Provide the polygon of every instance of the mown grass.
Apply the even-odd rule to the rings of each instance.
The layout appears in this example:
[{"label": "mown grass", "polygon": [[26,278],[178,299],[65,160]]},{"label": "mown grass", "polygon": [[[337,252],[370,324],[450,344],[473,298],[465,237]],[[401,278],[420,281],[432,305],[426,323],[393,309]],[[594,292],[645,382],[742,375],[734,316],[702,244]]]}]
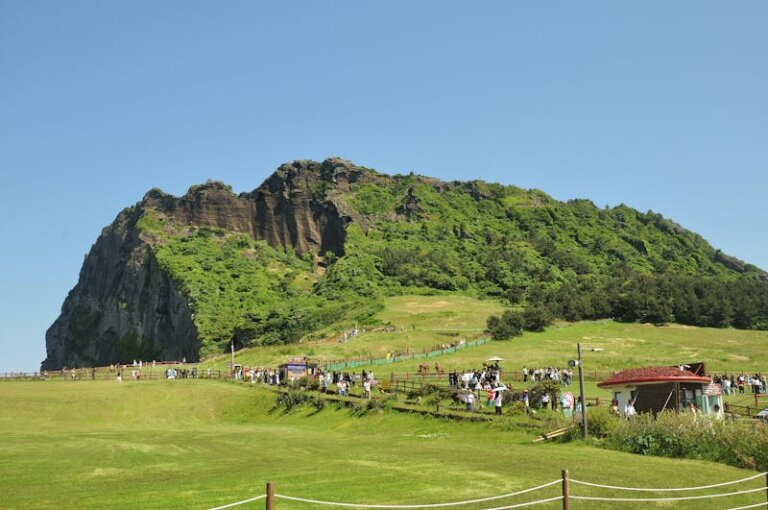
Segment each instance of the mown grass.
[{"label": "mown grass", "polygon": [[[584,444],[531,444],[533,434],[518,426],[454,422],[384,411],[359,415],[332,405],[319,412],[308,406],[290,412],[270,411],[275,394],[267,390],[229,383],[187,380],[183,381],[97,382],[32,382],[0,384],[0,452],[0,508],[208,508],[262,494],[266,480],[276,481],[279,493],[339,501],[379,503],[416,503],[441,502],[487,496],[534,486],[558,478],[562,467],[568,467],[573,478],[619,485],[668,487],[714,483],[749,476],[750,472],[711,463],[646,457],[598,449]],[[557,486],[533,496],[495,502],[496,506],[557,495]],[[761,495],[728,499],[722,508],[759,502]],[[576,508],[641,508],[637,505],[590,503]],[[309,505],[279,501],[279,509],[314,508]],[[708,508],[696,501],[674,505],[678,508]],[[646,508],[669,508],[669,504],[642,504]],[[262,501],[239,508],[263,508]],[[584,488],[577,489],[582,496],[592,493]],[[466,506],[469,510],[486,506]],[[555,504],[539,508],[559,508]]]}]

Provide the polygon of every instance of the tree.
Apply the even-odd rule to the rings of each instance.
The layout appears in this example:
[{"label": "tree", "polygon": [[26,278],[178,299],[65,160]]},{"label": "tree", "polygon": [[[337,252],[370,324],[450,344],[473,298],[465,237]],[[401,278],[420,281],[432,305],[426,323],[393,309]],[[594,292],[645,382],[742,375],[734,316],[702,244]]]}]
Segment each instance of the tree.
[{"label": "tree", "polygon": [[494,315],[489,317],[487,323],[487,329],[491,335],[492,339],[497,340],[507,340],[522,334],[524,322],[523,314],[518,311],[507,310],[499,317]]}]

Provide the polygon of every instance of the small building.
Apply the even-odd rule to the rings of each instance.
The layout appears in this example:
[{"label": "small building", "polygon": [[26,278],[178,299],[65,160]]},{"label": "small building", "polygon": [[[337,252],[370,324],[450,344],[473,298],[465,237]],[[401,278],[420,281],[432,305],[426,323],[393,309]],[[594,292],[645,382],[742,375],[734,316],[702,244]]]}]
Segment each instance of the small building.
[{"label": "small building", "polygon": [[704,364],[690,364],[692,365],[636,368],[615,373],[610,379],[598,383],[598,387],[613,390],[613,398],[618,401],[619,409],[624,409],[629,402],[633,402],[635,409],[638,413],[645,412],[657,413],[665,409],[685,410],[692,401],[700,412],[707,414],[715,413],[715,406],[723,407],[721,386],[712,382],[711,378],[704,377]]},{"label": "small building", "polygon": [[297,380],[303,377],[314,377],[318,372],[318,364],[309,363],[308,357],[294,357],[288,359],[286,363],[279,365],[278,370],[279,370],[280,380],[288,382]]}]

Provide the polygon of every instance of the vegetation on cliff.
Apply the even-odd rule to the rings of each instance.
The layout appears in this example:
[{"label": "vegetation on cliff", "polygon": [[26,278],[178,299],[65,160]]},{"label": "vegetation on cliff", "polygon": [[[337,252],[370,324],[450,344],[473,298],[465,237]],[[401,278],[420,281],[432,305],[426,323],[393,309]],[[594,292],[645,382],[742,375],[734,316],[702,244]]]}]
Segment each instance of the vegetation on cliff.
[{"label": "vegetation on cliff", "polygon": [[[454,292],[503,300],[520,313],[505,314],[514,323],[507,331],[539,330],[554,318],[573,320],[613,317],[621,320],[756,329],[768,329],[768,288],[762,270],[720,253],[699,236],[652,212],[642,213],[625,206],[601,209],[587,200],[556,201],[540,191],[475,181],[446,183],[415,175],[386,176],[345,163],[344,172],[360,171],[343,186],[336,185],[338,166],[329,171],[327,163],[305,163],[281,184],[289,189],[302,181],[321,205],[348,213],[343,249],[317,253],[254,241],[250,234],[217,228],[164,224],[149,207],[137,226],[151,236],[157,260],[189,298],[204,351],[220,350],[233,339],[237,346],[294,342],[331,324],[365,319],[378,309],[383,296],[421,292]],[[501,317],[495,324],[506,327]]]}]

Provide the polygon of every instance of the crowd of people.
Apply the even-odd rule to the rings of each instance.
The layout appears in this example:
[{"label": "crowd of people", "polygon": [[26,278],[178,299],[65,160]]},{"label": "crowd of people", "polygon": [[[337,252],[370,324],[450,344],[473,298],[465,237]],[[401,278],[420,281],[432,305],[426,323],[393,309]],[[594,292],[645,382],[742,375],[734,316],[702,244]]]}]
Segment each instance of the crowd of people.
[{"label": "crowd of people", "polygon": [[267,385],[280,385],[282,381],[280,371],[275,369],[255,367],[257,368],[236,366],[234,373],[234,379],[238,381],[248,381],[251,383],[261,383]]},{"label": "crowd of people", "polygon": [[555,367],[535,368],[528,368],[524,366],[522,369],[522,378],[524,383],[526,383],[530,380],[532,382],[541,382],[547,380],[551,380],[562,383],[566,386],[572,385],[573,371],[569,369],[560,369]]},{"label": "crowd of people", "polygon": [[731,374],[715,375],[712,381],[721,385],[725,395],[744,395],[748,389],[751,394],[764,394],[768,393],[768,380],[765,375],[757,374],[750,375],[743,372],[738,375]]}]

